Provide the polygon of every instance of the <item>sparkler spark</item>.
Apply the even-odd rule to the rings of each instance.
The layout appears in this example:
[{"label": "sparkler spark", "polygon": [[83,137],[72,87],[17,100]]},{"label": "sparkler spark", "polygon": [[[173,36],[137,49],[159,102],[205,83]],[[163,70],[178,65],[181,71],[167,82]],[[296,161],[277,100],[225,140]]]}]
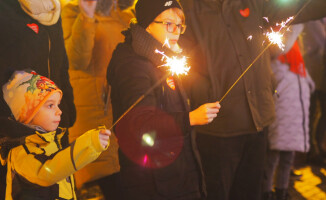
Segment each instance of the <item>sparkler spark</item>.
[{"label": "sparkler spark", "polygon": [[156,49],[155,52],[156,53],[158,53],[162,55],[162,60],[166,61],[164,62],[166,63],[160,66],[170,67],[169,68],[169,70],[173,76],[174,74],[178,75],[178,76],[182,74],[187,75],[191,67],[187,66],[187,60],[185,56],[184,56],[181,58],[177,58],[176,56],[172,56],[171,58],[165,55],[164,52],[160,51]]},{"label": "sparkler spark", "polygon": [[269,40],[272,44],[274,44],[278,45],[279,48],[283,50],[284,50],[285,45],[283,43],[283,34],[278,31],[276,32],[275,33],[271,27],[271,32],[267,32],[266,35]]},{"label": "sparkler spark", "polygon": [[249,35],[247,39],[248,40],[252,40],[252,35]]},{"label": "sparkler spark", "polygon": [[282,32],[283,27],[284,28],[287,28],[286,30],[288,31],[287,24],[294,19],[293,15],[292,17],[290,17],[285,21],[280,22],[282,23],[276,23],[276,26],[280,28],[279,29],[278,31],[274,31],[272,27],[270,32],[266,32],[265,34],[272,45],[273,44],[277,44],[280,49],[284,50],[283,38],[284,32]]},{"label": "sparkler spark", "polygon": [[167,46],[169,48],[171,48],[169,42],[168,38],[166,38],[164,43],[162,47]]}]

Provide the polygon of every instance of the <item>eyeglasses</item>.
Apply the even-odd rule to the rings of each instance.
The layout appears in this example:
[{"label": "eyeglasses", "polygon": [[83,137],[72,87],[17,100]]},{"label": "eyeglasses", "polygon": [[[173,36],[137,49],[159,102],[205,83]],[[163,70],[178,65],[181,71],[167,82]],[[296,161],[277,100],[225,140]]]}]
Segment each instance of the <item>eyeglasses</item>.
[{"label": "eyeglasses", "polygon": [[154,23],[162,24],[166,26],[166,30],[170,33],[174,33],[176,31],[177,27],[180,32],[180,34],[183,34],[184,33],[186,29],[186,25],[182,24],[178,24],[170,22],[158,21],[154,21]]}]

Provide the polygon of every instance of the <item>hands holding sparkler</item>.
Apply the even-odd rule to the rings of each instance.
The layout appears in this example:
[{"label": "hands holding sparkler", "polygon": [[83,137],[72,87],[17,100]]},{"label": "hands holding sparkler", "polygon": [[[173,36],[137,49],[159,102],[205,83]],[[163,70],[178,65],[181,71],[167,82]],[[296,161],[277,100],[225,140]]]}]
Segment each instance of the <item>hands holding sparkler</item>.
[{"label": "hands holding sparkler", "polygon": [[211,103],[207,103],[202,105],[193,111],[189,113],[189,118],[190,124],[191,126],[196,125],[205,125],[213,121],[214,118],[217,117],[217,113],[218,113],[221,106],[218,101],[217,102]]}]

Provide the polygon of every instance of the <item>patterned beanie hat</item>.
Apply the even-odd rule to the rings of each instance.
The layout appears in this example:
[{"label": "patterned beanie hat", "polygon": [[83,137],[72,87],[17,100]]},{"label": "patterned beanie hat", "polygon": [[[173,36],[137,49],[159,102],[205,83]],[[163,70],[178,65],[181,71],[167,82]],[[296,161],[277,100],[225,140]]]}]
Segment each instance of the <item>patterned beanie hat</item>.
[{"label": "patterned beanie hat", "polygon": [[62,95],[62,91],[56,86],[54,82],[47,78],[43,76],[39,75],[35,72],[15,71],[10,80],[2,87],[4,99],[9,106],[16,120],[24,124],[28,124],[38,112],[40,108],[53,93],[58,92]]}]

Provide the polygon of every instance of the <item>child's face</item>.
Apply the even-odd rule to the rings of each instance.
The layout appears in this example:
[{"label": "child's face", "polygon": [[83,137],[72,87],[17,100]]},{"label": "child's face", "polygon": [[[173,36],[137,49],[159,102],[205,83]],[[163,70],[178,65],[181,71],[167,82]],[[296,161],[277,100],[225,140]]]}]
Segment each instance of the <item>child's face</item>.
[{"label": "child's face", "polygon": [[163,44],[165,43],[166,39],[167,39],[171,49],[174,49],[174,46],[177,45],[178,40],[181,33],[181,29],[176,26],[180,26],[183,24],[182,20],[176,12],[172,9],[168,9],[159,14],[155,19],[146,29],[154,38]]},{"label": "child's face", "polygon": [[30,123],[32,125],[36,125],[41,127],[47,131],[53,131],[57,129],[60,121],[61,121],[61,116],[62,112],[58,107],[60,103],[61,99],[61,94],[58,92],[56,92],[52,94],[42,106]]}]

